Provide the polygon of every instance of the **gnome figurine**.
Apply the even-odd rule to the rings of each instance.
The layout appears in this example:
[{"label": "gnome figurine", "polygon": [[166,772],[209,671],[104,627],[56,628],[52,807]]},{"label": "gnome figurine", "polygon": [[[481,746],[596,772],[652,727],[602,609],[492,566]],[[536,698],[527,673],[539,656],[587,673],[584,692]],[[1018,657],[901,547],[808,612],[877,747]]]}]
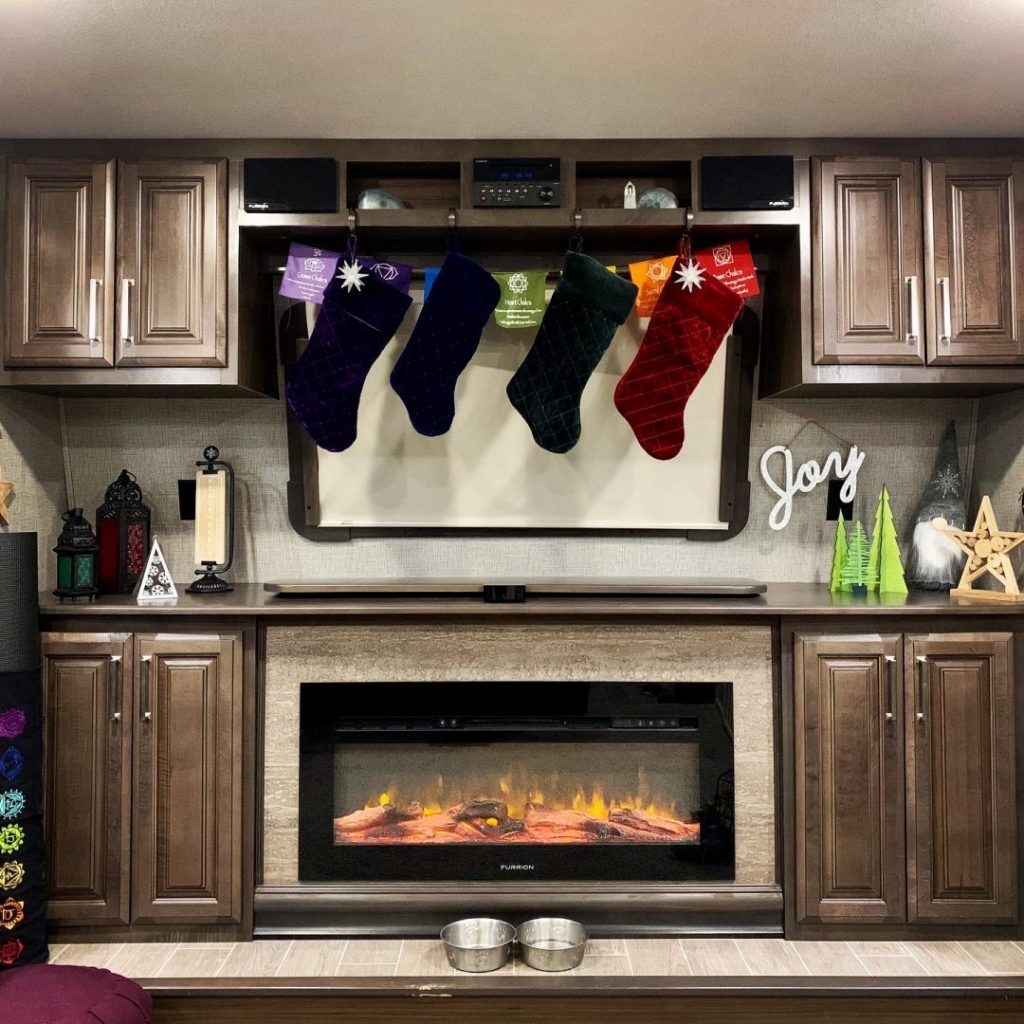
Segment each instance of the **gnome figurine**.
[{"label": "gnome figurine", "polygon": [[931,477],[919,501],[914,519],[913,533],[906,577],[908,583],[912,588],[922,590],[947,590],[956,585],[962,571],[965,556],[950,538],[933,527],[932,520],[939,516],[956,528],[965,529],[966,515],[964,484],[960,469],[955,421],[948,425],[936,457]]}]

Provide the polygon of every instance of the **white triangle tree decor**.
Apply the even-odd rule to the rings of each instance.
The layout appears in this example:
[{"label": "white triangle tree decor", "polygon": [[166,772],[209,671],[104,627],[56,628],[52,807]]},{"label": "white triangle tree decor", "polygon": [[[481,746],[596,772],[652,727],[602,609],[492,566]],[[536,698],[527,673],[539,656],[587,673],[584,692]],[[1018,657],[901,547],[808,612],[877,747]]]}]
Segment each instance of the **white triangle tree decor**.
[{"label": "white triangle tree decor", "polygon": [[138,603],[153,601],[168,601],[178,599],[178,594],[158,540],[154,538],[144,572],[140,578],[136,598]]}]

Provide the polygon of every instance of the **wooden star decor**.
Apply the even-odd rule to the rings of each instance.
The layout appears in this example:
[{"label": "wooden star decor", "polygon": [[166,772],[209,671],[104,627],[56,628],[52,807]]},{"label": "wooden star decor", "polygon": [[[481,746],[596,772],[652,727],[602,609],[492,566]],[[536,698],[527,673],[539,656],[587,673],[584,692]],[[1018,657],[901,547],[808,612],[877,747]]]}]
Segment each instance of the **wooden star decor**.
[{"label": "wooden star decor", "polygon": [[[950,591],[951,596],[982,600],[1011,601],[1024,601],[1024,596],[1020,593],[1015,573],[1008,554],[1024,541],[1024,532],[1001,531],[996,522],[990,498],[983,496],[972,532],[950,527],[945,518],[932,519],[932,525],[952,539],[968,556],[958,586]],[[1002,585],[1003,590],[974,590],[974,583],[988,573]]]}]

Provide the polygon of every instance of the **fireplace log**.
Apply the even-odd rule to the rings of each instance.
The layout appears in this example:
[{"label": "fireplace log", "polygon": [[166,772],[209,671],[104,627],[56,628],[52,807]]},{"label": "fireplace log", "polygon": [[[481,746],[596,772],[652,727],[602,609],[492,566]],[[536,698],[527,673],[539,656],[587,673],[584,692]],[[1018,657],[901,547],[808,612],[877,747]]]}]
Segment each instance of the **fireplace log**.
[{"label": "fireplace log", "polygon": [[634,829],[643,834],[646,839],[676,839],[682,841],[700,841],[700,823],[678,821],[650,814],[637,809],[623,808],[610,811],[610,821],[616,824]]},{"label": "fireplace log", "polygon": [[401,806],[380,806],[356,811],[334,820],[334,834],[335,842],[351,841],[352,835],[372,829],[386,827],[403,821],[419,819],[423,814],[422,806],[417,802]]},{"label": "fireplace log", "polygon": [[506,822],[509,818],[507,805],[503,802],[490,800],[473,800],[454,806],[449,812],[456,820],[465,821],[470,821],[478,819],[485,820],[489,818],[496,819],[499,823]]}]

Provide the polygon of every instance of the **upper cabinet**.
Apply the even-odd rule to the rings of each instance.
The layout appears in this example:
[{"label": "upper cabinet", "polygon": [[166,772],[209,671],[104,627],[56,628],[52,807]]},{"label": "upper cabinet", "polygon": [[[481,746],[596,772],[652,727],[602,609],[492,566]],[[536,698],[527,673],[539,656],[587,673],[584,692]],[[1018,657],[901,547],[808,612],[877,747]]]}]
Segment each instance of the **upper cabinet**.
[{"label": "upper cabinet", "polygon": [[226,359],[225,294],[225,161],[209,162],[166,161],[122,164],[119,169],[118,259],[120,300],[116,348],[118,365],[128,366],[224,366]]},{"label": "upper cabinet", "polygon": [[928,362],[935,364],[999,364],[1024,362],[1024,161],[992,160],[924,161],[924,199],[928,321],[932,328],[928,337]]},{"label": "upper cabinet", "polygon": [[923,313],[921,301],[922,260],[920,230],[920,184],[917,162],[897,160],[836,160],[816,162],[818,189],[816,266],[819,284],[815,294],[815,361],[819,363],[918,364],[924,363]]},{"label": "upper cabinet", "polygon": [[[227,160],[170,160],[140,162],[36,161],[8,162],[6,179],[7,224],[6,323],[3,369],[10,371],[7,382],[40,386],[52,381],[81,385],[234,383],[214,372],[199,376],[195,369],[221,370],[230,364],[227,324]],[[168,368],[191,368],[191,373],[168,374]]]},{"label": "upper cabinet", "polygon": [[63,161],[10,163],[7,172],[7,202],[8,220],[6,262],[7,325],[4,363],[8,366],[73,366],[112,367],[114,360],[113,327],[114,285],[114,162]]},{"label": "upper cabinet", "polygon": [[[1021,281],[1024,265],[1024,163],[1003,159],[914,160],[853,158],[812,160],[813,206],[813,364],[820,366],[992,367],[1024,363],[1024,298]],[[948,383],[960,380],[955,373],[920,375],[920,382]],[[860,382],[885,380],[877,374]],[[913,374],[898,379],[913,382]]]}]

